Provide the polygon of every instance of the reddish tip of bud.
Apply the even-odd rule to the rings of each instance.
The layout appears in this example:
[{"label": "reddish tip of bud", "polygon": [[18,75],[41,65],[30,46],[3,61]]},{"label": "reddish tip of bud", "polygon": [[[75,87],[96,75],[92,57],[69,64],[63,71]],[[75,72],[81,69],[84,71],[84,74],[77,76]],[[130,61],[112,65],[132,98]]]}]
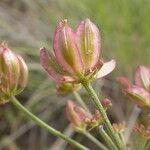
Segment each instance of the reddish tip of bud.
[{"label": "reddish tip of bud", "polygon": [[111,101],[109,99],[105,98],[102,102],[103,107],[107,110],[107,109],[111,107],[112,105]]}]

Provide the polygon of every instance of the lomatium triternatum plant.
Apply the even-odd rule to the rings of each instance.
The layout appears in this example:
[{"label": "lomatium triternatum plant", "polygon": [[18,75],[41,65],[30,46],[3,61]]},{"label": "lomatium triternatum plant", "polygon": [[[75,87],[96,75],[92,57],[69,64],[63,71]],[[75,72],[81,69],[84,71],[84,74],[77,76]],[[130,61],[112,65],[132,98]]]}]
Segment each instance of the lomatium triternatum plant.
[{"label": "lomatium triternatum plant", "polygon": [[[101,54],[101,39],[99,30],[95,24],[93,24],[88,18],[80,23],[75,31],[69,26],[66,19],[59,22],[54,33],[53,46],[53,52],[43,47],[40,50],[40,62],[50,78],[55,81],[57,90],[60,94],[72,92],[76,98],[77,102],[70,100],[67,102],[66,109],[66,115],[74,130],[79,133],[82,134],[96,145],[98,150],[150,150],[150,114],[147,114],[147,123],[143,124],[136,124],[131,131],[134,137],[130,139],[131,136],[125,139],[126,130],[128,130],[128,124],[124,123],[111,123],[107,115],[107,111],[112,105],[111,101],[106,98],[101,101],[97,95],[91,84],[91,82],[99,78],[103,78],[114,70],[116,65],[115,59],[108,62],[103,61]],[[0,92],[1,96],[0,101],[0,105],[10,101],[12,103],[21,111],[38,125],[45,129],[52,134],[64,140],[73,146],[80,150],[89,150],[88,146],[83,145],[58,131],[35,116],[20,103],[15,97],[16,95],[20,94],[27,85],[28,77],[28,69],[22,57],[10,50],[5,42],[2,42],[0,46]],[[136,104],[141,110],[141,111],[150,110],[150,68],[145,66],[139,66],[136,71],[133,84],[123,76],[118,79],[124,94]],[[93,114],[84,101],[80,96],[77,89],[80,88],[83,87],[89,95],[92,101],[95,105],[95,111]],[[99,134],[101,140],[98,139],[91,134],[91,130],[96,130]]]}]

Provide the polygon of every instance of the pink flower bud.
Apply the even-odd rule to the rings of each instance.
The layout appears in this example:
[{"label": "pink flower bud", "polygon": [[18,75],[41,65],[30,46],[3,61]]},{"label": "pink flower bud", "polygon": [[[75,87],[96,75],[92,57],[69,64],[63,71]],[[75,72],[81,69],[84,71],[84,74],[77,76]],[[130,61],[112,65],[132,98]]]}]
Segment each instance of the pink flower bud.
[{"label": "pink flower bud", "polygon": [[23,59],[19,56],[13,52],[7,47],[6,43],[2,43],[1,45],[0,43],[0,91],[1,99],[3,99],[4,100],[0,100],[1,101],[0,103],[4,103],[8,101],[9,97],[10,97],[19,93],[24,89],[27,83],[28,74],[28,70],[26,65]]},{"label": "pink flower bud", "polygon": [[19,76],[20,68],[17,66],[19,66],[19,62],[18,59],[14,53],[7,47],[6,43],[2,43],[0,46],[0,56],[1,70],[0,68],[1,72],[1,81],[3,85],[5,84],[7,85],[2,87],[4,88],[2,88],[5,92],[9,93],[16,89],[17,87]]},{"label": "pink flower bud", "polygon": [[56,60],[54,55],[49,51],[45,48],[41,48],[40,51],[40,60],[41,64],[48,74],[55,82],[59,82],[60,80],[61,79],[62,79],[64,72],[59,65]]},{"label": "pink flower bud", "polygon": [[55,82],[57,86],[57,91],[60,93],[67,93],[67,92],[75,90],[78,86],[79,85],[77,85],[71,82],[73,82],[76,80],[72,77],[70,76],[66,76],[69,74],[62,70],[62,69],[58,63],[57,62],[54,55],[49,51],[45,48],[41,48],[40,53],[40,61],[43,67],[48,74],[50,78],[52,78]]},{"label": "pink flower bud", "polygon": [[16,55],[19,61],[20,72],[19,76],[18,87],[20,93],[27,85],[28,81],[28,68],[24,60],[20,55]]},{"label": "pink flower bud", "polygon": [[76,74],[82,72],[83,68],[82,62],[81,59],[79,52],[79,50],[77,46],[76,40],[76,36],[72,29],[71,29],[67,23],[67,20],[64,20],[60,22],[56,28],[54,38],[53,46],[57,61],[63,69],[64,70],[73,75],[74,74]]},{"label": "pink flower bud", "polygon": [[84,67],[85,70],[92,68],[96,65],[98,61],[100,56],[100,52],[101,42],[99,30],[96,26],[96,25],[92,23],[89,19],[85,19],[87,20],[81,22],[78,27],[76,31],[77,39],[78,48],[79,48],[82,59],[82,60]]},{"label": "pink flower bud", "polygon": [[135,74],[135,84],[139,86],[143,87],[150,92],[150,68],[148,67],[143,66],[139,66],[136,71]]},{"label": "pink flower bud", "polygon": [[92,117],[93,116],[82,108],[78,106],[72,101],[68,101],[66,109],[66,114],[68,119],[76,129],[85,130],[87,126],[87,120],[88,120],[90,121]]},{"label": "pink flower bud", "polygon": [[97,125],[98,127],[101,122],[102,124],[103,119],[98,111],[94,112],[96,113],[92,115],[90,112],[88,112],[81,107],[77,106],[73,101],[68,101],[66,109],[66,114],[68,119],[72,124],[74,128],[78,131],[83,130],[90,130],[96,127]]},{"label": "pink flower bud", "polygon": [[146,91],[146,90],[141,87],[137,86],[131,86],[131,87],[126,89],[125,91],[127,95],[128,96],[136,103],[141,107],[145,107],[143,108],[148,107],[150,108],[150,93]]},{"label": "pink flower bud", "polygon": [[124,77],[120,77],[118,80],[121,84],[123,88],[123,92],[129,97],[139,106],[143,108],[150,108],[150,89],[149,91],[150,83],[150,69],[144,66],[139,66],[141,67],[138,67],[135,73],[135,85],[134,85]]},{"label": "pink flower bud", "polygon": [[106,110],[112,106],[112,105],[111,101],[107,98],[106,97],[103,101],[102,99],[102,104],[105,110]]}]

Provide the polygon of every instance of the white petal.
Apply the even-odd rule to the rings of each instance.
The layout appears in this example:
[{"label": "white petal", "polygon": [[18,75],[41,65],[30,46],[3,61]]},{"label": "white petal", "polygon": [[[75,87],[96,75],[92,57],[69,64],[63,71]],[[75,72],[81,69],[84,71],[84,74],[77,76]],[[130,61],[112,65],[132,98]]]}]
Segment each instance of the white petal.
[{"label": "white petal", "polygon": [[96,76],[96,78],[101,78],[107,75],[113,71],[116,66],[116,62],[114,59],[108,62],[104,63],[100,70],[98,72]]}]

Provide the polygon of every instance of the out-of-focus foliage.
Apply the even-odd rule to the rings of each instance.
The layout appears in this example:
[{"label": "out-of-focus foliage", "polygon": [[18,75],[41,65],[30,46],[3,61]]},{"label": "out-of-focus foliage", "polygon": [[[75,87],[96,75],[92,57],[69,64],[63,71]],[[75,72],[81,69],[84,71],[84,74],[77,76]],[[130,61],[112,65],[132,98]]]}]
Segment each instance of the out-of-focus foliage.
[{"label": "out-of-focus foliage", "polygon": [[[107,0],[48,0],[0,0],[0,41],[4,40],[9,42],[11,48],[22,55],[27,63],[30,70],[30,77],[28,86],[23,94],[18,98],[22,99],[22,103],[31,109],[35,113],[52,125],[62,131],[66,129],[68,134],[72,133],[67,125],[67,122],[63,110],[65,104],[67,99],[72,96],[71,94],[63,97],[57,94],[53,82],[49,80],[39,63],[39,48],[43,46],[48,48],[52,48],[52,42],[55,26],[61,19],[67,18],[69,23],[75,28],[82,19],[89,18],[101,29],[102,43],[102,57],[106,60],[114,57],[117,61],[117,69],[112,74],[116,77],[122,73],[125,73],[129,76],[131,76],[136,66],[141,64],[149,66],[150,62],[150,41],[149,43],[150,35],[150,19],[149,15],[150,5],[150,0],[113,0],[115,1]],[[54,143],[55,138],[37,127],[33,127],[33,123],[27,123],[23,116],[9,104],[0,107],[0,149],[8,149],[13,150],[22,149],[31,150],[38,149],[43,150],[48,149],[52,150],[57,148],[60,150],[64,144],[59,141]],[[117,92],[115,89],[116,85],[114,86],[108,82],[108,87]],[[75,135],[74,138],[78,138],[79,135]],[[73,149],[68,146],[66,149]],[[113,96],[113,98],[120,99],[117,97]],[[79,140],[82,140],[81,135]],[[124,112],[120,112],[121,115]],[[92,146],[94,145],[88,144],[86,144]]]}]

